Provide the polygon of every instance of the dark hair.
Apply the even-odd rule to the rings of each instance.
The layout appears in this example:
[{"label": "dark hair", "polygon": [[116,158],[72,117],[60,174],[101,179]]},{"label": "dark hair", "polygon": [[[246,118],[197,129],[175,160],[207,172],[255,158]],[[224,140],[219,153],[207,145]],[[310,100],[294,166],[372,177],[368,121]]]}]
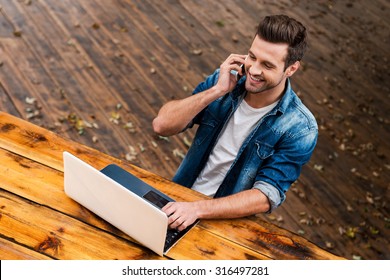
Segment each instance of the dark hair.
[{"label": "dark hair", "polygon": [[264,40],[273,43],[288,43],[288,53],[285,59],[285,69],[297,61],[299,61],[303,58],[305,51],[307,47],[307,39],[306,28],[299,22],[294,19],[289,17],[285,15],[274,15],[270,16],[267,16],[259,23],[257,31],[257,35]]}]

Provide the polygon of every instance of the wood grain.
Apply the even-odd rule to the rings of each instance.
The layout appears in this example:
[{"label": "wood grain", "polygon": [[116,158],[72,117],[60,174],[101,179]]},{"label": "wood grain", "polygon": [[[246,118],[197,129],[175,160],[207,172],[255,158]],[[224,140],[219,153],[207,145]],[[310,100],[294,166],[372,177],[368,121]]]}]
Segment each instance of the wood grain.
[{"label": "wood grain", "polygon": [[49,260],[53,259],[44,254],[37,252],[36,251],[17,244],[14,242],[6,240],[7,239],[0,238],[0,260]]},{"label": "wood grain", "polygon": [[144,248],[126,240],[97,229],[66,215],[35,203],[21,198],[4,191],[0,191],[1,227],[1,235],[36,251],[47,255],[57,259],[133,259],[155,259],[159,258],[156,254]]}]

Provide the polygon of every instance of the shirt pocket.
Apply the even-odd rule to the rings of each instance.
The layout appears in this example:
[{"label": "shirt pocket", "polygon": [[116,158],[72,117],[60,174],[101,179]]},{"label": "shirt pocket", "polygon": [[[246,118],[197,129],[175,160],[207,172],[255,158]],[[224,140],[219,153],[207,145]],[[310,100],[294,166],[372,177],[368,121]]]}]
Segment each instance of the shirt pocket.
[{"label": "shirt pocket", "polygon": [[246,179],[253,180],[256,176],[258,171],[261,167],[262,166],[264,161],[268,158],[274,154],[274,148],[271,146],[265,143],[259,141],[255,141],[249,154],[250,155],[246,160],[246,162],[244,167]]},{"label": "shirt pocket", "polygon": [[264,160],[274,154],[274,147],[266,143],[258,141],[255,142],[256,150],[256,155],[262,160]]}]

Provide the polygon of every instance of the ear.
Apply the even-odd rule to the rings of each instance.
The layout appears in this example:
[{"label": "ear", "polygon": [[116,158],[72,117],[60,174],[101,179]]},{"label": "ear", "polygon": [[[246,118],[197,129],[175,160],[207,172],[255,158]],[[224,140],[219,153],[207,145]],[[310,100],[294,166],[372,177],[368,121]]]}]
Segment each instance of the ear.
[{"label": "ear", "polygon": [[288,67],[285,72],[287,77],[291,77],[299,68],[300,67],[300,63],[301,62],[297,61],[296,62]]}]

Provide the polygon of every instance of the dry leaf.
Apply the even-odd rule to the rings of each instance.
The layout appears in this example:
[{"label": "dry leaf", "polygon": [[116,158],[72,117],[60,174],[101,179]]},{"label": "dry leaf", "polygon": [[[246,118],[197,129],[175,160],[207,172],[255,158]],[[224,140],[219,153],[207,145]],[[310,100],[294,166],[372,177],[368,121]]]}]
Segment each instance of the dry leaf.
[{"label": "dry leaf", "polygon": [[157,148],[158,146],[158,144],[154,141],[152,140],[151,142],[154,148]]},{"label": "dry leaf", "polygon": [[192,51],[193,54],[198,55],[202,55],[203,51],[200,49],[196,49]]},{"label": "dry leaf", "polygon": [[371,193],[367,192],[366,195],[366,199],[368,203],[373,204],[374,204],[374,201]]},{"label": "dry leaf", "polygon": [[192,142],[185,136],[183,139],[184,144],[188,147],[190,147],[192,144]]},{"label": "dry leaf", "polygon": [[130,133],[135,133],[136,131],[132,122],[127,122],[123,127],[123,128],[128,129]]},{"label": "dry leaf", "polygon": [[111,112],[110,122],[114,123],[115,124],[119,124],[119,121],[121,117],[119,113],[117,112]]},{"label": "dry leaf", "polygon": [[314,167],[314,169],[320,172],[323,172],[324,170],[324,166],[323,165],[315,164]]},{"label": "dry leaf", "polygon": [[225,24],[223,20],[219,20],[215,22],[218,27],[224,27],[225,25]]},{"label": "dry leaf", "polygon": [[271,214],[267,216],[270,221],[275,221],[276,220],[276,216],[275,216]]},{"label": "dry leaf", "polygon": [[375,235],[379,234],[380,231],[377,229],[373,227],[370,227],[370,230],[371,234]]},{"label": "dry leaf", "polygon": [[356,232],[357,234],[359,228],[357,227],[348,227],[344,234],[348,237],[352,239],[355,239],[356,235]]},{"label": "dry leaf", "polygon": [[136,160],[137,156],[137,153],[134,147],[130,145],[128,146],[130,151],[125,155],[126,160],[131,161],[132,161]]},{"label": "dry leaf", "polygon": [[141,152],[143,152],[147,149],[142,145],[144,144],[138,143],[138,147],[139,146]]},{"label": "dry leaf", "polygon": [[84,124],[83,120],[78,117],[75,113],[70,113],[67,118],[69,123],[77,130],[80,135],[82,135],[84,132]]},{"label": "dry leaf", "polygon": [[173,155],[177,157],[179,157],[183,159],[184,159],[185,155],[180,149],[177,148],[173,150]]},{"label": "dry leaf", "polygon": [[335,248],[334,247],[334,244],[332,242],[328,241],[325,242],[326,248],[331,249]]},{"label": "dry leaf", "polygon": [[280,214],[277,218],[277,221],[281,223],[282,222],[284,222],[284,220],[282,216]]},{"label": "dry leaf", "polygon": [[28,108],[26,110],[27,113],[26,118],[29,120],[36,117],[40,115],[40,111],[39,110],[35,110]]},{"label": "dry leaf", "polygon": [[13,33],[14,36],[17,37],[21,37],[22,35],[22,31],[18,30],[15,30]]},{"label": "dry leaf", "polygon": [[169,142],[170,142],[169,138],[164,136],[160,136],[159,134],[159,139]]},{"label": "dry leaf", "polygon": [[26,103],[31,105],[35,103],[36,103],[36,98],[32,97],[26,97],[25,100]]}]

